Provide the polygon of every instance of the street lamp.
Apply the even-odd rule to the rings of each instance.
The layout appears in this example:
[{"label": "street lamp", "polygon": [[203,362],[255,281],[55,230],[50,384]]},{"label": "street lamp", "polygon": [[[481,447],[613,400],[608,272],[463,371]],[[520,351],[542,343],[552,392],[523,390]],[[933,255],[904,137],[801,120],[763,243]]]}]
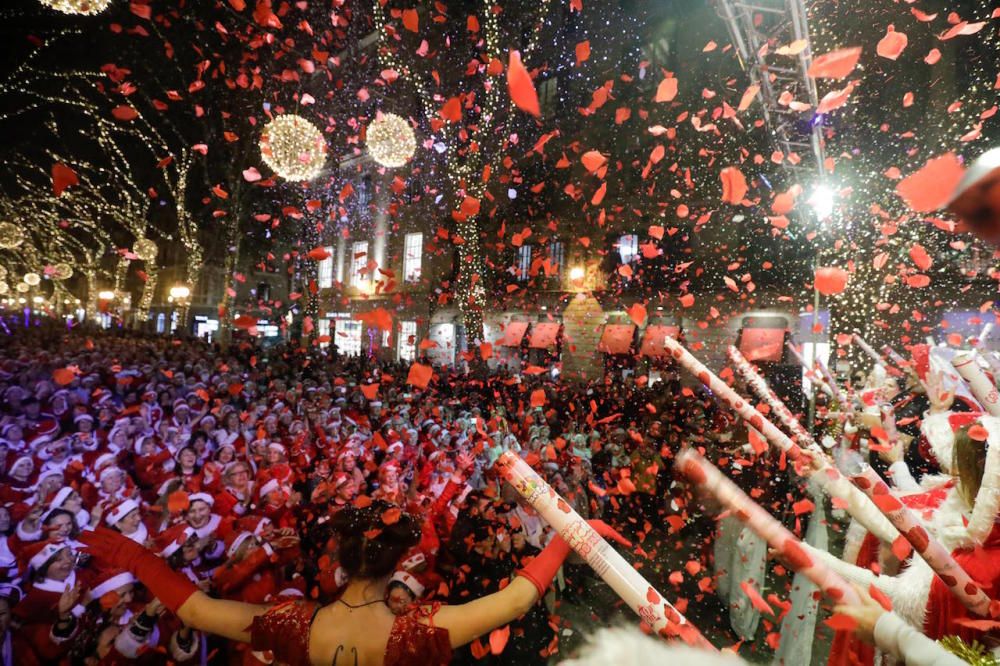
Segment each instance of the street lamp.
[{"label": "street lamp", "polygon": [[[190,301],[191,290],[187,285],[181,284],[176,284],[169,289],[169,294],[168,301],[176,305],[179,311],[171,316],[171,332],[178,326],[186,330],[188,306]],[[173,321],[176,313],[177,321]]]}]

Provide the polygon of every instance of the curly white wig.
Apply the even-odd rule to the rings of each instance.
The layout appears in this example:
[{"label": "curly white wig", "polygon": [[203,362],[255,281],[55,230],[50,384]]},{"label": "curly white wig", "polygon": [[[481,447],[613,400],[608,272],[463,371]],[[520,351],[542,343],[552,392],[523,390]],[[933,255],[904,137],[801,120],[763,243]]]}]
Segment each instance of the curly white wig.
[{"label": "curly white wig", "polygon": [[590,637],[586,646],[576,658],[561,662],[562,666],[648,666],[652,664],[668,664],[672,666],[746,666],[746,662],[736,655],[725,653],[712,653],[694,648],[678,643],[669,643],[646,635],[637,629],[628,627],[602,629]]}]

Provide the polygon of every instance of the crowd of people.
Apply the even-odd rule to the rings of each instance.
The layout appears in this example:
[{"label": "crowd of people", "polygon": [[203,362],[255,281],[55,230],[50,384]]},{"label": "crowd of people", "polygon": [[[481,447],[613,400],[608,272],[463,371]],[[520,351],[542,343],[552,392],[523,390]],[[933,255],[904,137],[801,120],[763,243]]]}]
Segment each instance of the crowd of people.
[{"label": "crowd of people", "polygon": [[[494,460],[509,450],[540,470],[555,490],[605,537],[616,541],[654,583],[683,589],[666,562],[682,547],[693,561],[717,568],[713,577],[696,576],[701,565],[688,566],[693,601],[711,609],[716,581],[728,577],[719,619],[728,604],[733,638],[753,639],[757,625],[736,618],[762,609],[746,604],[746,584],[763,585],[747,573],[752,551],[748,534],[720,554],[724,537],[672,474],[671,459],[685,445],[713,451],[756,501],[800,529],[802,486],[791,481],[783,459],[757,451],[752,434],[706,394],[681,386],[674,375],[652,388],[641,378],[578,384],[500,370],[436,370],[438,378],[426,389],[407,384],[407,367],[292,345],[265,350],[246,340],[224,348],[198,341],[78,328],[72,331],[42,324],[0,339],[0,472],[0,660],[5,664],[150,662],[154,663],[549,663],[561,659],[560,638],[567,626],[557,609],[598,578],[584,566],[563,565],[571,550],[492,468]],[[978,416],[964,417],[961,445],[952,444],[921,456],[954,473],[946,478],[921,473],[902,453],[921,450],[920,419],[900,420],[898,429],[914,431],[913,445],[870,446],[865,442],[881,427],[864,408],[848,419],[840,444],[893,463],[887,473],[933,525],[933,509],[950,505],[948,545],[990,550],[992,541],[959,539],[956,523],[971,513],[984,475],[985,447],[976,448]],[[870,605],[841,611],[856,618],[854,630],[884,648],[920,626],[925,606],[906,583],[889,576],[894,566],[870,535],[863,545],[856,529],[848,531],[847,564],[815,548],[847,577],[894,593],[910,628],[879,619],[896,616]],[[965,623],[951,598],[924,578],[939,623],[930,638],[984,639],[992,630]],[[898,415],[924,398],[884,382],[859,393],[861,405],[897,402]],[[843,626],[832,659],[871,661],[872,653]],[[933,390],[932,415],[958,410]],[[963,458],[951,468],[953,450]]]}]

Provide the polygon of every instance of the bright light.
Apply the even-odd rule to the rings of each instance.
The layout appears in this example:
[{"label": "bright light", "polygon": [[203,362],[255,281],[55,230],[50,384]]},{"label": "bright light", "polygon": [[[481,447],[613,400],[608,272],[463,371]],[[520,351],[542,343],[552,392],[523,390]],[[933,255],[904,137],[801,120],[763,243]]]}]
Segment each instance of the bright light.
[{"label": "bright light", "polygon": [[171,297],[176,300],[182,300],[188,298],[190,295],[190,290],[188,286],[182,285],[177,285],[172,287],[171,287],[169,292]]},{"label": "bright light", "polygon": [[40,296],[37,296],[33,297],[33,302],[36,304],[40,304],[44,302],[44,298]]},{"label": "bright light", "polygon": [[580,280],[584,278],[585,274],[584,267],[576,266],[571,268],[569,275],[571,280]]},{"label": "bright light", "polygon": [[98,298],[103,301],[113,301],[115,298],[115,291],[105,290],[98,293]]},{"label": "bright light", "polygon": [[820,185],[815,187],[808,201],[809,204],[813,209],[817,217],[821,221],[827,219],[833,212],[835,195],[832,189],[824,185]]}]

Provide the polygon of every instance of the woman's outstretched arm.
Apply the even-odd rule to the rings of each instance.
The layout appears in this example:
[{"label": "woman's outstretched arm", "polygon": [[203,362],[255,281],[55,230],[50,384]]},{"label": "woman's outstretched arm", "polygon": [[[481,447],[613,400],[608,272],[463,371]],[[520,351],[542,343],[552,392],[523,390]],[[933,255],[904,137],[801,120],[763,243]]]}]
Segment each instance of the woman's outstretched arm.
[{"label": "woman's outstretched arm", "polygon": [[254,618],[267,612],[271,606],[245,603],[234,601],[215,599],[200,591],[190,596],[176,611],[177,616],[188,626],[198,630],[217,635],[233,640],[250,643],[250,629]]},{"label": "woman's outstretched arm", "polygon": [[524,577],[516,576],[504,589],[497,592],[463,604],[442,606],[433,617],[433,625],[447,629],[449,633],[450,643],[453,648],[462,646],[498,627],[505,625],[527,613],[540,597],[535,585]]}]

